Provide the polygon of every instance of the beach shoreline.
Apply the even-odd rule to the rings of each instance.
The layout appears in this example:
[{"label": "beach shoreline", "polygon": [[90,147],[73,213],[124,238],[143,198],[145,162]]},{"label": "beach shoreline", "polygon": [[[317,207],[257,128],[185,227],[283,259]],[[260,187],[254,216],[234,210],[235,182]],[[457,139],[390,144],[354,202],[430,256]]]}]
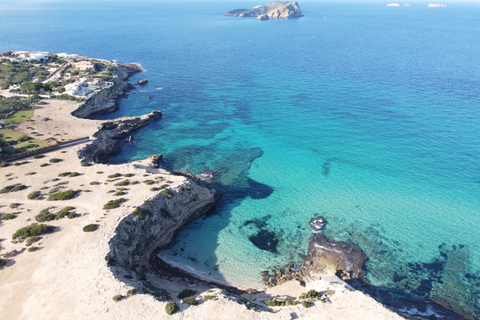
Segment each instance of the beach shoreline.
[{"label": "beach shoreline", "polygon": [[[144,220],[153,219],[132,214],[136,208],[145,208],[146,201],[154,205],[167,203],[173,207],[191,190],[205,197],[203,202],[191,208],[195,215],[202,214],[214,204],[214,192],[183,176],[176,175],[159,168],[149,159],[116,165],[92,163],[83,167],[79,154],[85,146],[79,145],[45,154],[43,158],[27,158],[2,169],[2,186],[17,183],[25,185],[27,189],[0,195],[2,214],[15,213],[16,218],[0,223],[2,253],[11,253],[5,265],[0,271],[0,288],[9,294],[0,296],[0,317],[7,319],[29,319],[34,313],[36,319],[83,319],[100,317],[110,319],[170,318],[165,312],[166,301],[174,301],[180,305],[181,314],[174,314],[171,318],[197,319],[227,318],[232,319],[290,319],[292,314],[304,319],[373,319],[402,319],[398,315],[359,291],[352,291],[331,274],[319,275],[304,287],[294,281],[260,292],[235,292],[230,284],[225,288],[219,288],[215,284],[196,280],[213,280],[199,274],[190,279],[162,279],[150,272],[140,273],[141,267],[132,265],[130,270],[122,266],[112,267],[114,259],[118,262],[120,258],[131,259],[125,252],[134,252],[132,244],[126,246],[130,251],[120,250],[112,239],[122,236],[123,227],[132,226],[129,232],[136,233],[136,226],[145,226]],[[36,109],[32,121],[17,126],[27,135],[32,131],[49,136],[60,135],[65,141],[85,136],[93,137],[105,121],[81,119],[72,115],[80,107],[78,103],[48,99],[46,105]],[[74,208],[76,217],[52,220],[47,224],[55,227],[55,232],[41,236],[40,240],[31,244],[9,241],[18,228],[34,223],[42,208],[54,213],[67,206]],[[315,302],[308,309],[301,306],[267,307],[262,301],[286,297],[295,298],[311,289],[318,291],[334,290],[327,303]],[[64,201],[49,201],[47,191],[55,190],[77,190],[77,197]],[[196,292],[199,305],[192,307],[176,296],[186,287]],[[108,199],[121,199],[111,194],[123,192],[126,199],[118,208],[103,209]],[[30,199],[29,196],[34,190],[44,194],[43,199]],[[98,230],[92,232],[82,232],[83,226],[94,224]],[[143,277],[157,286],[147,290]],[[162,190],[170,190],[170,196],[161,195]],[[154,296],[160,287],[164,296]],[[208,295],[216,296],[212,301],[205,301]],[[190,217],[186,211],[184,223],[188,223]],[[150,212],[154,216],[161,212]],[[144,181],[154,181],[150,185]],[[152,185],[159,186],[154,191]],[[190,204],[189,198],[183,200]],[[117,302],[114,297],[121,296]]]}]

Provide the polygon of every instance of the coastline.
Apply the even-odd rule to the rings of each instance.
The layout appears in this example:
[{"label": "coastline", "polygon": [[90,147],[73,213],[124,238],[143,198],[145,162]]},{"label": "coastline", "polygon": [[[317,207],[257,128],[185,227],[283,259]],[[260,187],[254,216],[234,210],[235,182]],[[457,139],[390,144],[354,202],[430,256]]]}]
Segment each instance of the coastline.
[{"label": "coastline", "polygon": [[[132,174],[131,180],[157,179],[169,185],[168,189],[175,193],[175,201],[188,191],[184,187],[187,183],[199,193],[212,194],[205,202],[211,204],[215,198],[212,192],[183,176],[175,175],[158,168],[148,159],[120,165],[96,164],[83,167],[78,156],[84,148],[80,145],[64,150],[58,150],[47,154],[45,158],[27,159],[25,164],[3,168],[2,184],[21,182],[28,186],[27,190],[0,195],[0,203],[3,211],[14,211],[8,207],[13,203],[21,203],[19,216],[11,221],[3,221],[0,226],[3,240],[0,244],[3,252],[18,251],[0,271],[0,287],[11,294],[0,297],[0,316],[10,319],[23,319],[34,313],[37,319],[60,318],[77,318],[82,319],[100,316],[115,319],[168,318],[164,311],[165,302],[153,298],[151,294],[141,292],[115,303],[111,297],[143,286],[142,281],[133,276],[125,282],[116,277],[105,259],[112,253],[111,240],[119,234],[119,225],[123,222],[142,224],[141,218],[132,216],[133,210],[153,198],[163,202],[165,197],[145,183],[131,184],[126,188],[128,201],[118,209],[102,210],[102,205],[112,197],[109,193],[123,178],[107,178],[115,173]],[[323,315],[319,319],[336,319],[349,318],[361,312],[365,319],[398,319],[402,318],[359,291],[351,291],[343,284],[327,275],[312,284],[316,290],[336,289],[329,303],[316,302],[310,309],[299,306],[274,308],[275,312],[249,310],[240,296],[234,299],[224,289],[211,289],[212,284],[197,283],[195,279],[181,280],[149,279],[153,275],[144,273],[145,277],[169,292],[172,298],[184,288],[194,287],[197,292],[214,290],[217,300],[190,307],[179,301],[183,315],[174,314],[173,318],[199,319],[208,317],[213,312],[223,318],[240,319],[254,318],[275,319],[288,317],[293,313],[306,319],[318,317],[320,311]],[[80,108],[77,103],[53,101],[35,112],[33,121],[28,123],[39,132],[49,134],[60,134],[67,140],[77,136],[94,136],[102,126],[102,121],[80,119],[72,115]],[[57,210],[66,205],[74,207],[80,216],[74,219],[62,219],[49,223],[56,227],[57,231],[44,237],[34,245],[40,249],[34,252],[28,252],[29,246],[9,242],[10,235],[21,226],[33,222],[40,209],[55,206]],[[58,175],[68,170],[78,172],[78,176],[64,179],[69,189],[83,190],[77,197],[61,203],[27,199],[27,195],[46,186],[53,188]],[[248,294],[248,299],[256,302],[291,293],[291,287],[286,284],[286,291],[277,290]],[[90,223],[98,224],[98,230],[92,233],[83,232],[82,227]],[[45,159],[61,159],[60,163],[51,163]],[[84,110],[82,114],[88,117],[94,114]],[[101,100],[111,103],[112,95]],[[111,110],[102,106],[93,110]],[[40,121],[47,116],[51,117],[51,121]],[[109,151],[118,152],[118,146]],[[88,162],[98,160],[93,157]],[[118,273],[125,272],[120,267]],[[191,218],[186,216],[185,223]],[[203,278],[197,273],[196,278]],[[364,309],[366,303],[370,308]],[[117,123],[123,119],[116,119]]]}]

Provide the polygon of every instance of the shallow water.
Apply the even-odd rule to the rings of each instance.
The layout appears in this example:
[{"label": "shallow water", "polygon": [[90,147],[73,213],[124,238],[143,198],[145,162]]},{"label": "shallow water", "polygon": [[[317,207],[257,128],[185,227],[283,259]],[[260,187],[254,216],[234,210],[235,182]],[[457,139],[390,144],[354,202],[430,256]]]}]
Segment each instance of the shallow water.
[{"label": "shallow water", "polygon": [[[367,281],[377,288],[419,299],[429,296],[439,300],[452,297],[466,313],[479,314],[478,293],[480,258],[478,226],[480,222],[480,140],[479,136],[480,64],[478,54],[479,6],[467,3],[453,4],[447,8],[427,8],[425,3],[412,3],[411,7],[387,7],[382,3],[299,3],[306,17],[294,20],[258,22],[253,19],[237,19],[221,15],[234,7],[252,6],[248,2],[230,3],[135,2],[97,2],[86,5],[42,4],[30,10],[17,10],[7,7],[0,15],[1,51],[13,49],[43,50],[74,53],[126,62],[140,62],[148,71],[133,77],[132,82],[147,77],[150,84],[138,88],[120,103],[120,110],[104,118],[147,113],[152,109],[162,109],[163,119],[135,133],[135,142],[111,161],[122,162],[143,158],[153,153],[163,153],[166,168],[201,173],[204,168],[217,172],[217,180],[225,194],[214,213],[192,223],[179,234],[176,245],[164,255],[198,270],[242,284],[257,283],[261,280],[259,271],[300,264],[312,234],[307,224],[311,217],[321,214],[328,220],[326,234],[334,239],[354,241],[367,253]],[[41,24],[43,31],[34,31],[34,24]]]}]

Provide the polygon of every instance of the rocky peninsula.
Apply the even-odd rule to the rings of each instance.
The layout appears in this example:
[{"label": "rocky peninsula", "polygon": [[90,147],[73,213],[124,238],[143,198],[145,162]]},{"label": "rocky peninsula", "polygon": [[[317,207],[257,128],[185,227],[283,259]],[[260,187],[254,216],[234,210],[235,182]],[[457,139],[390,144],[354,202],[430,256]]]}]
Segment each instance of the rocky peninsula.
[{"label": "rocky peninsula", "polygon": [[300,10],[298,3],[295,1],[287,1],[283,2],[279,1],[277,1],[262,5],[256,6],[251,9],[237,9],[229,11],[225,13],[226,16],[243,17],[255,17],[259,20],[268,20],[269,18],[276,19],[286,19],[302,17],[303,15]]},{"label": "rocky peninsula", "polygon": [[[402,319],[360,291],[355,291],[335,276],[335,269],[316,270],[301,280],[292,279],[270,289],[232,288],[228,282],[212,279],[203,274],[187,273],[166,264],[157,257],[157,251],[170,245],[179,229],[214,206],[220,194],[207,183],[186,173],[171,173],[159,167],[162,155],[154,155],[144,160],[116,165],[108,164],[108,155],[118,152],[125,140],[133,131],[154,121],[161,121],[161,111],[155,110],[147,115],[104,121],[86,119],[94,114],[116,109],[116,100],[132,88],[126,81],[129,75],[142,71],[138,65],[117,65],[103,60],[105,70],[110,67],[110,84],[88,95],[87,99],[65,100],[46,97],[37,105],[31,118],[15,125],[14,129],[29,135],[58,138],[67,141],[81,137],[91,137],[77,145],[29,155],[20,160],[2,162],[0,174],[0,287],[3,293],[0,297],[0,319],[154,319],[353,319]],[[325,220],[317,220],[314,224],[319,232],[324,227]],[[325,242],[315,242],[311,247],[328,248]],[[68,59],[57,66],[60,73],[69,63]],[[350,275],[358,274],[346,265],[343,269]],[[90,58],[76,56],[77,62],[81,61],[92,62]],[[82,83],[72,78],[71,83]]]}]

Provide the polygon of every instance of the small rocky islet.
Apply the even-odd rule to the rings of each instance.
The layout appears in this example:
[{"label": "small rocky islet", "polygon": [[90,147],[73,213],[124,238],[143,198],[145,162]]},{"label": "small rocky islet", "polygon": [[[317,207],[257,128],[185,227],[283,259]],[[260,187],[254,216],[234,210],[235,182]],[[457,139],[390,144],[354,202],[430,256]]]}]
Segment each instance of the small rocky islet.
[{"label": "small rocky islet", "polygon": [[278,19],[283,19],[298,18],[303,16],[300,10],[298,3],[295,1],[287,1],[283,2],[279,1],[277,1],[262,5],[256,6],[251,9],[237,9],[229,11],[225,13],[226,16],[243,17],[255,17],[259,20]]}]

